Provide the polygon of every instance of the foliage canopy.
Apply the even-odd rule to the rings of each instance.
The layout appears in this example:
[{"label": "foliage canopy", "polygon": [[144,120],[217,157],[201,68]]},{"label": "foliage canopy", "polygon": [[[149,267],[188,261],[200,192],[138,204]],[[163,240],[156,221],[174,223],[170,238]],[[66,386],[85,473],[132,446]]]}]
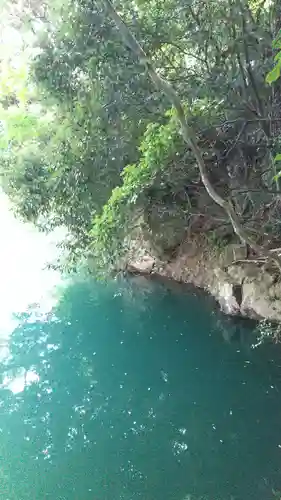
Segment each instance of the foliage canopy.
[{"label": "foliage canopy", "polygon": [[[208,197],[190,150],[179,133],[176,119],[167,99],[148,79],[145,68],[123,42],[102,1],[78,0],[57,0],[52,5],[27,2],[25,15],[19,15],[18,9],[9,11],[4,22],[19,34],[18,44],[11,52],[1,56],[0,114],[1,126],[0,146],[2,186],[14,202],[16,212],[23,218],[31,220],[46,230],[62,225],[68,228],[71,238],[66,245],[71,250],[73,263],[83,255],[94,257],[98,267],[114,266],[127,247],[136,225],[141,220],[152,244],[160,251],[174,251],[187,234],[194,231],[214,231],[220,236],[233,235],[231,224],[222,210]],[[265,240],[276,241],[280,239],[278,176],[276,169],[280,147],[280,93],[278,80],[281,68],[279,25],[271,21],[278,18],[278,1],[268,3],[246,0],[225,0],[204,2],[200,0],[163,0],[135,1],[121,0],[115,3],[119,13],[136,38],[141,43],[158,73],[173,85],[181,100],[194,132],[211,181],[217,192],[230,199],[245,227],[263,244]],[[169,232],[169,224],[174,237],[160,239],[153,236]],[[261,221],[267,234],[258,235]]]}]

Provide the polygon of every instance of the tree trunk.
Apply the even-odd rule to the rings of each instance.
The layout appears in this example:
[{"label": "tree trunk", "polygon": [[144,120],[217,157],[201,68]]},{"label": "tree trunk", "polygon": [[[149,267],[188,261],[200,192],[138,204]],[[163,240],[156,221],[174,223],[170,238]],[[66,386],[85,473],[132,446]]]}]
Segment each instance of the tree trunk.
[{"label": "tree trunk", "polygon": [[124,42],[138,58],[140,63],[145,67],[151,79],[158,89],[162,91],[175,109],[184,140],[190,148],[197,162],[202,182],[206,190],[213,201],[224,209],[228,216],[234,231],[241,241],[251,247],[257,254],[265,257],[275,262],[281,272],[281,261],[278,255],[264,247],[257,244],[248,232],[243,226],[231,200],[224,199],[215,189],[210,181],[204,159],[200,149],[198,145],[196,135],[193,129],[188,123],[181,100],[177,93],[169,82],[160,76],[154,68],[150,60],[130,30],[114,8],[110,0],[101,0],[120,32]]}]

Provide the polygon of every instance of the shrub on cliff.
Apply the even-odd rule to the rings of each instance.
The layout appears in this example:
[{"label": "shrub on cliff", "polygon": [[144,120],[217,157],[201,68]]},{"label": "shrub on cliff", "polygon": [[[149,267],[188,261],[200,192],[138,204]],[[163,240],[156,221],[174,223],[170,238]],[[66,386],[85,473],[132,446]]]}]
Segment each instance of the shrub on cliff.
[{"label": "shrub on cliff", "polygon": [[[278,8],[277,0],[268,5],[245,0],[225,0],[200,3],[196,0],[188,4],[183,0],[118,2],[118,10],[130,31],[146,50],[149,63],[166,82],[171,83],[184,106],[184,113],[193,132],[204,163],[206,176],[228,212],[211,200],[205,191],[204,176],[200,176],[189,145],[185,145],[175,125],[175,118],[167,113],[170,103],[167,95],[154,86],[147,76],[148,62],[139,60],[122,39],[102,1],[79,0],[75,2],[57,0],[53,6],[40,13],[29,34],[28,44],[34,49],[25,102],[20,110],[28,119],[30,133],[19,141],[14,141],[11,125],[2,129],[10,148],[2,148],[1,157],[3,186],[15,202],[21,215],[41,224],[43,216],[45,227],[65,225],[72,236],[73,263],[79,256],[94,253],[105,266],[120,253],[141,210],[148,233],[157,247],[173,248],[185,234],[186,229],[208,231],[223,227],[223,232],[231,232],[233,220],[228,214],[232,211],[257,246],[279,238],[279,216],[276,195],[279,187],[273,178],[276,172],[271,158],[275,154],[277,133],[273,126],[281,117],[271,119],[273,107],[272,93],[265,81],[265,74],[272,66],[271,42],[277,28],[272,22]],[[11,124],[13,107],[18,106],[18,95],[3,88],[1,103],[5,124]],[[34,106],[39,109],[40,119],[31,125]],[[261,221],[270,234],[259,236]],[[16,29],[22,32],[27,28],[17,22]],[[165,237],[165,229],[170,225],[170,236]]]}]

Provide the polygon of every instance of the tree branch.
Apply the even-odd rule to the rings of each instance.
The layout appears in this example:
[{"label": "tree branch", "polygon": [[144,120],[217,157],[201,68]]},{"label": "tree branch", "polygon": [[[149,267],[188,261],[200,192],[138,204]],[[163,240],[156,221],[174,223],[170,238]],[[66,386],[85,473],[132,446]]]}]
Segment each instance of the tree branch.
[{"label": "tree branch", "polygon": [[197,138],[195,132],[186,119],[185,113],[180,98],[170,83],[160,76],[155,70],[151,62],[142,48],[130,30],[114,8],[110,0],[101,0],[119,30],[125,43],[139,59],[139,62],[144,65],[151,79],[157,88],[163,92],[163,93],[171,103],[175,110],[181,127],[181,132],[184,140],[190,148],[197,162],[201,178],[207,192],[214,202],[225,210],[231,222],[234,231],[241,241],[247,244],[257,253],[274,260],[281,272],[281,261],[266,249],[255,242],[246,229],[244,229],[236,212],[233,204],[231,200],[225,200],[215,189],[209,179],[207,170],[203,156],[197,142]]}]

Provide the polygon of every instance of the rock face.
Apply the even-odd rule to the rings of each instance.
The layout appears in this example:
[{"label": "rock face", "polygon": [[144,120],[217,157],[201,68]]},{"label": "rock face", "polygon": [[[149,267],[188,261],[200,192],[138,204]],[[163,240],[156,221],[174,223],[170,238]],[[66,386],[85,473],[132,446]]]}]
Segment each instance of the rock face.
[{"label": "rock face", "polygon": [[276,294],[273,293],[274,287],[255,281],[243,282],[243,299],[240,311],[241,315],[258,319],[265,318],[274,321],[281,322],[281,292],[280,288]]},{"label": "rock face", "polygon": [[212,283],[208,286],[208,290],[218,301],[223,312],[232,315],[236,315],[240,314],[240,308],[241,300],[239,300],[237,296],[236,289],[237,285],[232,282],[228,275],[219,268],[214,268],[214,279]]},{"label": "rock face", "polygon": [[150,274],[152,271],[155,264],[155,258],[149,255],[144,255],[144,256],[135,261],[133,260],[129,261],[127,264],[127,269],[128,271],[133,273]]},{"label": "rock face", "polygon": [[147,247],[142,253],[138,251],[134,259],[132,253],[127,264],[127,270],[134,273],[147,274],[154,273],[180,282],[191,283],[198,287],[205,289],[216,298],[223,312],[230,315],[238,315],[255,319],[265,318],[274,321],[281,322],[281,281],[276,283],[276,277],[262,264],[247,259],[247,249],[242,245],[229,245],[225,250],[224,254],[219,256],[210,253],[210,249],[199,240],[185,242],[181,247],[177,255],[170,261],[162,261]]}]

